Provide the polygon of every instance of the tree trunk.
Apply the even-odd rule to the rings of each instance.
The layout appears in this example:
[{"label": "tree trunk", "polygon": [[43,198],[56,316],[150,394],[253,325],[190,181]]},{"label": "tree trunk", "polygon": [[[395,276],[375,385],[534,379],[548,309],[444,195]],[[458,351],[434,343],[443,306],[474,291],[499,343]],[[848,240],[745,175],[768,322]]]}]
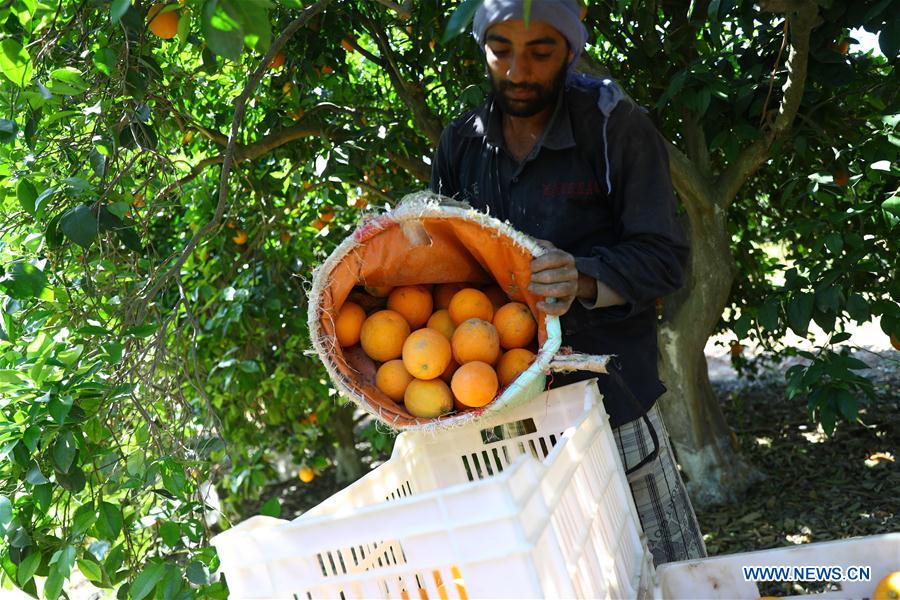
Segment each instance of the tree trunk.
[{"label": "tree trunk", "polygon": [[726,304],[736,268],[730,248],[724,211],[716,207],[710,212],[694,213],[688,228],[691,247],[691,254],[683,289],[665,301],[664,320],[659,329],[660,376],[668,391],[660,400],[660,405],[678,460],[686,476],[688,491],[695,505],[701,507],[735,501],[748,486],[762,478],[762,474],[740,456],[736,437],[727,424],[716,396],[710,384],[704,346],[713,332]]},{"label": "tree trunk", "polygon": [[363,475],[365,470],[360,454],[355,445],[354,423],[355,404],[348,401],[338,407],[329,422],[337,441],[334,457],[336,472],[336,483],[346,485],[355,481]]}]

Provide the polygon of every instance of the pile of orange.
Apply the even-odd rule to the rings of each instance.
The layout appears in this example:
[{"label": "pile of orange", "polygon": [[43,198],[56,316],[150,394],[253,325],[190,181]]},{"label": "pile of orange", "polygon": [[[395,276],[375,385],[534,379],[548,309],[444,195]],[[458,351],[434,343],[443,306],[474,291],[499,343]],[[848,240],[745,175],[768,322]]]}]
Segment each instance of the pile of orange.
[{"label": "pile of orange", "polygon": [[375,363],[374,385],[416,418],[433,418],[454,411],[461,411],[487,406],[533,362],[537,348],[537,324],[529,308],[524,304],[510,301],[498,285],[480,287],[462,282],[389,288],[366,287],[356,290],[341,308],[335,321],[335,337],[347,357],[362,352]]}]

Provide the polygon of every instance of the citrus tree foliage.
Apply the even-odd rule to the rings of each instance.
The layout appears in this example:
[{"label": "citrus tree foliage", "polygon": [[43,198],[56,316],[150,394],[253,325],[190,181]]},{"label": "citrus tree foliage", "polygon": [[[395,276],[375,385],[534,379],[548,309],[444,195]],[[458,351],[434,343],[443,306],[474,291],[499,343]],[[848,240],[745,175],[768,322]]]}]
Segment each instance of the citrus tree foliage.
[{"label": "citrus tree foliage", "polygon": [[[208,537],[243,516],[239,510],[277,476],[274,465],[279,456],[319,470],[348,467],[354,432],[362,452],[383,459],[391,440],[338,402],[309,346],[305,292],[313,268],[352,228],[363,211],[388,204],[427,182],[429,158],[447,119],[481,102],[487,90],[481,58],[470,37],[458,34],[478,2],[187,0],[160,8],[156,27],[147,28],[149,3],[125,0],[24,0],[0,4],[0,208],[0,536],[0,565],[4,582],[36,594],[35,577],[45,577],[44,596],[56,597],[75,568],[98,586],[116,588],[123,597],[226,596],[225,584],[210,577],[218,565]],[[839,335],[841,321],[879,316],[886,331],[897,333],[897,280],[896,119],[895,62],[841,51],[849,27],[865,25],[881,32],[885,55],[896,57],[897,26],[885,2],[823,3],[797,135],[780,142],[766,169],[746,186],[731,208],[739,275],[722,327],[772,341],[787,327],[803,333],[811,319]],[[707,145],[710,164],[724,166],[746,142],[784,81],[781,18],[742,2],[598,2],[589,4],[593,59],[608,66],[677,146]],[[824,348],[811,369],[791,373],[797,393],[864,386],[851,363]],[[783,287],[771,275],[781,269],[761,250],[766,243],[783,243],[792,268]],[[827,409],[851,416],[853,406],[830,391],[814,405],[824,421]],[[208,522],[204,512],[210,482],[221,496],[223,515]],[[849,175],[845,184],[835,185],[838,167]]]},{"label": "citrus tree foliage", "polygon": [[[659,2],[655,11],[635,3],[591,2],[587,18],[598,36],[592,53],[642,106],[648,107],[670,145],[676,189],[715,186],[704,191],[711,199],[726,193],[726,200],[703,206],[680,194],[695,214],[725,209],[736,274],[718,331],[734,332],[733,356],[738,367],[747,367],[740,342],[754,341],[778,355],[799,353],[808,362],[788,370],[788,395],[806,397],[811,415],[831,434],[839,417],[855,422],[860,398],[872,397],[870,383],[856,372],[867,365],[847,355],[845,326],[878,318],[886,339],[900,349],[900,245],[898,182],[898,115],[900,107],[896,66],[900,40],[900,20],[888,2],[869,1],[848,3],[820,0],[816,2],[761,2],[715,1],[695,3]],[[787,42],[798,34],[780,14],[812,14],[807,63],[799,73]],[[778,102],[794,80],[805,77],[805,85],[794,101],[798,113],[789,131],[778,131],[782,117]],[[781,342],[788,331],[805,339],[813,322],[828,334],[828,340],[814,352],[800,351]],[[879,53],[850,52],[855,27],[879,34]],[[724,260],[721,269],[733,268]]]}]

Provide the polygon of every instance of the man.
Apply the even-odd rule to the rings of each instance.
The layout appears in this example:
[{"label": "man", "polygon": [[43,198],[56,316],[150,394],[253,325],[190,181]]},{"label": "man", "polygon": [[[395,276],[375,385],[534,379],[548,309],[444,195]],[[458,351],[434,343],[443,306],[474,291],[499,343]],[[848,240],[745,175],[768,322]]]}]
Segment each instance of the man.
[{"label": "man", "polygon": [[[564,343],[585,354],[616,354],[620,370],[598,380],[645,533],[656,564],[707,555],[696,519],[678,471],[655,400],[665,391],[657,376],[655,299],[679,289],[688,248],[677,223],[665,145],[649,119],[611,80],[598,80],[575,73],[574,65],[587,39],[578,0],[532,0],[529,26],[524,25],[524,0],[486,0],[474,16],[473,35],[484,53],[493,92],[483,106],[454,120],[444,131],[432,164],[432,191],[464,201],[545,242],[549,252],[533,260],[530,292],[545,298],[538,306],[543,312],[561,316]],[[554,378],[553,387],[593,376],[589,372]]]}]

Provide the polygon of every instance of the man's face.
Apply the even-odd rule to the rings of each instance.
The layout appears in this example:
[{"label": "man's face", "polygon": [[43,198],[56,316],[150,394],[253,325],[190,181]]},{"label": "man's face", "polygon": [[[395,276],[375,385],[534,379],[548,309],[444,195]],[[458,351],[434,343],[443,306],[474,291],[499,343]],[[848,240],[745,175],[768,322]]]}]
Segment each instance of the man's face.
[{"label": "man's face", "polygon": [[555,103],[566,77],[566,67],[574,56],[565,38],[553,27],[543,22],[532,21],[527,29],[523,20],[511,20],[495,24],[486,31],[485,48],[489,76],[496,96],[504,113],[518,117],[534,116]]}]

